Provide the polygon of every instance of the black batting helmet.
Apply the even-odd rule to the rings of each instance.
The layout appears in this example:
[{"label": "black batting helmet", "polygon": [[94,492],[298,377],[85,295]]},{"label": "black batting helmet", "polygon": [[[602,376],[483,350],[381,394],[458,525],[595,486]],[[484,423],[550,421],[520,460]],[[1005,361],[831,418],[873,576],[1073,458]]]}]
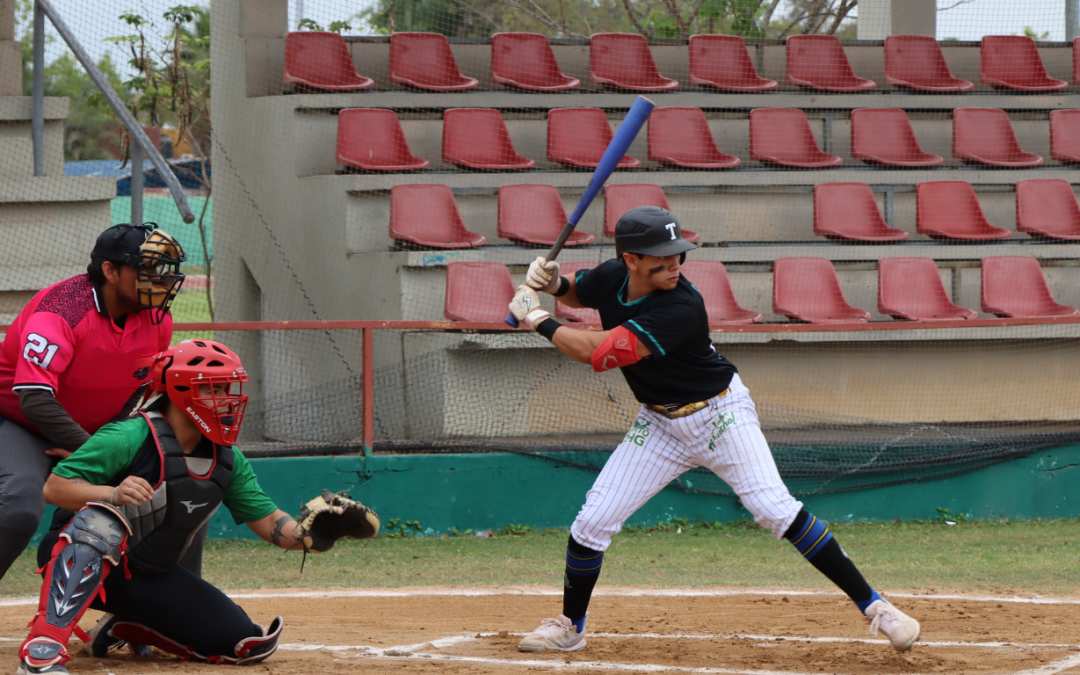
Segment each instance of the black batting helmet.
[{"label": "black batting helmet", "polygon": [[625,252],[663,257],[683,253],[697,247],[682,237],[681,227],[676,217],[669,210],[655,206],[641,206],[629,210],[620,217],[615,227],[615,237],[616,257],[621,260]]}]

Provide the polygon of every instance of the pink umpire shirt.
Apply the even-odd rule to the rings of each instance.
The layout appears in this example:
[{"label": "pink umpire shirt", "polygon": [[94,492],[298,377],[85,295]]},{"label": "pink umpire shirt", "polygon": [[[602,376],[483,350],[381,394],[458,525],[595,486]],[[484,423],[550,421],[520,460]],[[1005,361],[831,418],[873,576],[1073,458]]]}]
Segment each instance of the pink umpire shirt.
[{"label": "pink umpire shirt", "polygon": [[149,380],[149,363],[142,362],[170,346],[173,319],[168,315],[160,325],[153,325],[149,311],[128,314],[123,328],[117,326],[106,311],[87,275],[79,275],[48,287],[37,293],[12,324],[0,346],[0,415],[36,433],[36,429],[22,413],[19,406],[18,391],[22,389],[50,390],[76,423],[91,435],[116,415],[138,387]]}]

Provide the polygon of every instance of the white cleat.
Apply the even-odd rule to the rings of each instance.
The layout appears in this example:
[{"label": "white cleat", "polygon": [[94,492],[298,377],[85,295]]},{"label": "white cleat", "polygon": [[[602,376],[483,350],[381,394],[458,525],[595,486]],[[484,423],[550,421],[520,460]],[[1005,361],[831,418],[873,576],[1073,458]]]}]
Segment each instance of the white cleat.
[{"label": "white cleat", "polygon": [[528,652],[540,652],[548,650],[563,651],[576,651],[582,649],[586,646],[584,629],[579,633],[571,620],[563,615],[556,618],[544,619],[538,628],[525,636],[519,643],[518,647],[519,651]]},{"label": "white cleat", "polygon": [[911,648],[918,638],[920,633],[920,625],[918,621],[910,617],[885,600],[876,600],[865,611],[865,616],[871,620],[870,627],[871,636],[877,636],[879,629],[888,637],[892,646],[898,651],[905,651]]}]

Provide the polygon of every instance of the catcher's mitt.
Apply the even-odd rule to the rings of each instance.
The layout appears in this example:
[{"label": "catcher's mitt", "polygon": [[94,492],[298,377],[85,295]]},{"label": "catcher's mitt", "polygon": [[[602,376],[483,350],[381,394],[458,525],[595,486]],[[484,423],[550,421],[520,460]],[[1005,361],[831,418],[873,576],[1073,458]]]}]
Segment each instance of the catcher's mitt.
[{"label": "catcher's mitt", "polygon": [[343,493],[335,494],[324,489],[321,495],[302,505],[295,536],[303,545],[305,551],[325,552],[332,549],[337,540],[343,537],[358,539],[367,539],[376,535],[380,527],[380,519],[374,511],[347,497]]}]

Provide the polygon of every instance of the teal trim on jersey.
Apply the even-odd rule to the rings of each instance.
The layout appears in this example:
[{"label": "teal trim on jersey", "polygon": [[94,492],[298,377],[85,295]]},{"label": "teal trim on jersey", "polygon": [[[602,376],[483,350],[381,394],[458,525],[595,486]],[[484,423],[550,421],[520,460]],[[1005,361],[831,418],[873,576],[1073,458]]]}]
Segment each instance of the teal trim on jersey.
[{"label": "teal trim on jersey", "polygon": [[660,352],[660,356],[666,355],[665,351],[658,341],[646,330],[642,328],[639,324],[632,320],[627,321],[640,331],[652,341]]},{"label": "teal trim on jersey", "polygon": [[640,302],[650,296],[647,295],[630,302],[623,301],[624,292],[627,288],[628,281],[629,277],[627,276],[623,284],[617,294],[617,300],[624,306],[632,306]]}]

